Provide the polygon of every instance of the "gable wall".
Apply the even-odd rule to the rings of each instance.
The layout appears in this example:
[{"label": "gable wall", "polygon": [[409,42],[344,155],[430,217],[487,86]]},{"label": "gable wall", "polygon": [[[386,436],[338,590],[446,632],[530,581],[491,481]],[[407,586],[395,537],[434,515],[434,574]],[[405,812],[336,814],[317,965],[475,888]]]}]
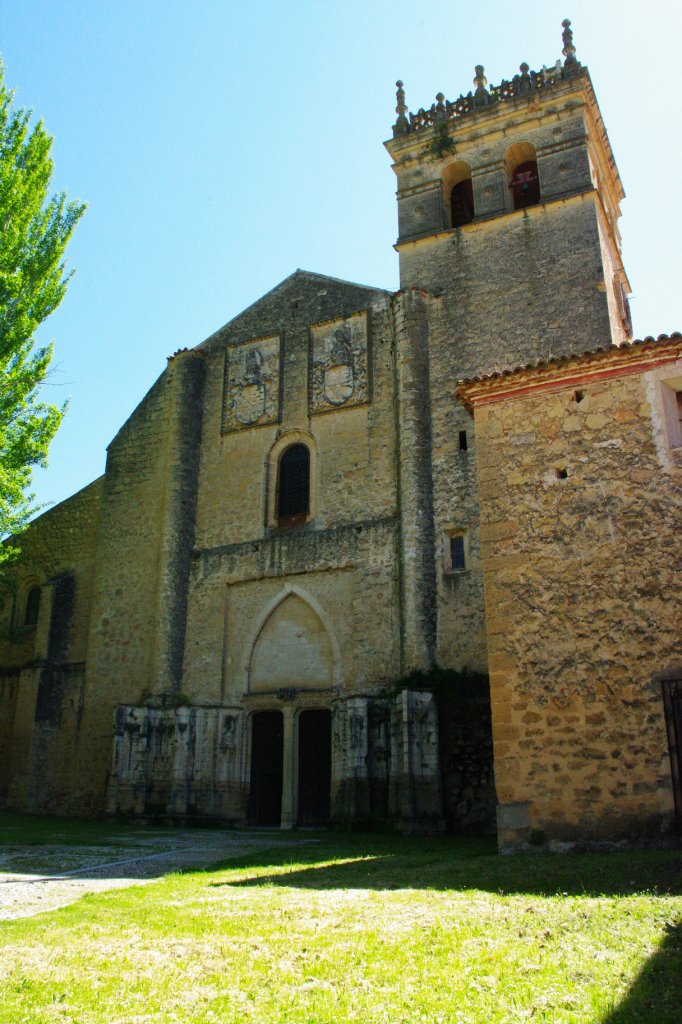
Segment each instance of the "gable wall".
[{"label": "gable wall", "polygon": [[[265,607],[293,583],[320,604],[334,625],[341,649],[343,686],[374,686],[399,672],[399,632],[396,566],[396,485],[391,324],[384,294],[310,275],[295,276],[207,343],[207,379],[198,496],[195,553],[189,605],[183,693],[199,701],[240,700],[248,686],[244,668],[255,640],[254,624]],[[371,401],[320,413],[311,411],[309,384],[311,326],[368,309]],[[228,347],[259,338],[278,336],[282,345],[279,421],[224,431],[225,358]],[[269,453],[286,432],[310,445],[313,462],[313,520],[291,533],[271,527],[277,458]]]}]

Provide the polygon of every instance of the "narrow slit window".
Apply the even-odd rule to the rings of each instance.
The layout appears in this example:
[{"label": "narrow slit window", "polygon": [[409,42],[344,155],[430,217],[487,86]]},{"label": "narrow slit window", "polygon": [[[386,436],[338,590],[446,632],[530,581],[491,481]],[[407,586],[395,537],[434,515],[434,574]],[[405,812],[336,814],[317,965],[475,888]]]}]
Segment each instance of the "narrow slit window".
[{"label": "narrow slit window", "polygon": [[464,536],[460,535],[449,537],[450,559],[450,567],[451,571],[460,571],[466,569]]},{"label": "narrow slit window", "polygon": [[467,433],[466,430],[460,430],[459,433],[459,451],[467,451],[468,449]]}]

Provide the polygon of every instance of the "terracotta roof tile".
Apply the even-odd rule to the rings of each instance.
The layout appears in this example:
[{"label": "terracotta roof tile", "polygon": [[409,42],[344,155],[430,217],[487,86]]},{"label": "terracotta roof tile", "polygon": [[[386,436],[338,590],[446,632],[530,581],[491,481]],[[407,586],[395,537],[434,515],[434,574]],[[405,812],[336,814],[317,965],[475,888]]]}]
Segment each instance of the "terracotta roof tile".
[{"label": "terracotta roof tile", "polygon": [[460,379],[457,385],[463,385],[504,378],[519,373],[566,364],[572,361],[593,357],[598,357],[608,352],[613,352],[617,349],[626,349],[636,346],[653,346],[682,340],[682,333],[674,332],[670,335],[662,334],[657,337],[647,336],[642,339],[634,339],[619,346],[615,346],[611,344],[566,355],[551,356],[526,363],[492,371],[488,373]]}]

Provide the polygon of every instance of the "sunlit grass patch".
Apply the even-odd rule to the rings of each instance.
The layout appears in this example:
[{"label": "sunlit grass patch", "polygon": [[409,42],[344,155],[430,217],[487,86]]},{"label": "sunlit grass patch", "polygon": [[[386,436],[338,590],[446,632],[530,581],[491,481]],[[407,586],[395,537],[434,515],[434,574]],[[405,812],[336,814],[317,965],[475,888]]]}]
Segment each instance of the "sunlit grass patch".
[{"label": "sunlit grass patch", "polygon": [[0,1022],[97,1024],[210,1024],[328,1024],[353,1020],[365,1024],[509,1024],[532,1020],[562,1024],[622,1024],[627,1020],[678,1024],[682,995],[682,862],[675,851],[548,857],[498,857],[489,842],[325,835],[316,846],[258,852],[210,871],[173,875],[151,885],[90,896],[58,912],[0,926]]}]

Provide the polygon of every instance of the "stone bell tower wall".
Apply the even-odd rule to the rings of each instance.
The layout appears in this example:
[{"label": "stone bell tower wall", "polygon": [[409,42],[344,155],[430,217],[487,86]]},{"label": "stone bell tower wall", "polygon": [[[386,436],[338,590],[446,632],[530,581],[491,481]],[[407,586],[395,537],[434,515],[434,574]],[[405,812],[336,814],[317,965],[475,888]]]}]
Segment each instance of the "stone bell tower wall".
[{"label": "stone bell tower wall", "polygon": [[[398,82],[398,117],[387,147],[393,159],[398,185],[400,280],[404,291],[421,293],[429,306],[427,371],[430,412],[431,467],[437,620],[436,661],[444,666],[485,669],[487,661],[480,552],[479,505],[474,424],[469,412],[451,398],[456,381],[544,359],[600,347],[627,339],[627,281],[622,265],[617,224],[623,191],[587,70],[576,61],[569,22],[564,22],[564,62],[536,74],[523,64],[513,80],[488,89],[483,67],[476,67],[476,92],[450,103],[440,92],[431,108],[407,116],[403,86]],[[528,161],[535,162],[539,192],[537,202],[514,210],[513,170]],[[473,207],[469,221],[453,228],[449,196],[454,184],[469,179]],[[462,538],[465,567],[451,565],[451,538]]]},{"label": "stone bell tower wall", "polygon": [[[467,376],[552,355],[585,350],[606,339],[623,340],[621,322],[610,317],[607,290],[615,269],[622,273],[616,227],[620,187],[596,126],[596,104],[586,72],[555,87],[548,98],[519,98],[496,108],[472,111],[466,122],[438,135],[436,127],[389,142],[398,179],[400,277],[402,288],[422,288],[443,299],[443,317],[449,346],[456,358],[460,376]],[[511,165],[526,153],[537,160],[541,202],[525,209],[513,210],[509,180]],[[474,221],[457,228],[450,228],[447,187],[451,167],[469,168],[474,204]],[[610,171],[610,179],[598,176],[601,165]]]}]

